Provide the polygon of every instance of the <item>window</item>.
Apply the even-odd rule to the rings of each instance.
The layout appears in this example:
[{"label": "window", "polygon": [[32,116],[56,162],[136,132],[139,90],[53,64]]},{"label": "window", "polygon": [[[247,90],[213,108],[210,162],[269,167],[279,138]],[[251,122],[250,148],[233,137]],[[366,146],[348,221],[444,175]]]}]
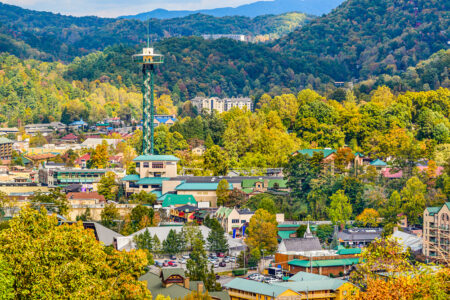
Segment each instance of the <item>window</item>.
[{"label": "window", "polygon": [[148,162],[144,162],[143,165],[144,168],[148,168],[149,167],[149,163]]},{"label": "window", "polygon": [[243,224],[246,223],[246,220],[241,220],[242,225]]},{"label": "window", "polygon": [[140,166],[140,162],[136,162],[136,168],[139,168]]},{"label": "window", "polygon": [[239,223],[239,219],[232,219],[232,223],[235,224],[235,223]]},{"label": "window", "polygon": [[148,188],[148,185],[143,185],[142,188]]},{"label": "window", "polygon": [[164,168],[164,163],[162,162],[153,162],[152,164],[152,168],[155,168],[160,169]]}]

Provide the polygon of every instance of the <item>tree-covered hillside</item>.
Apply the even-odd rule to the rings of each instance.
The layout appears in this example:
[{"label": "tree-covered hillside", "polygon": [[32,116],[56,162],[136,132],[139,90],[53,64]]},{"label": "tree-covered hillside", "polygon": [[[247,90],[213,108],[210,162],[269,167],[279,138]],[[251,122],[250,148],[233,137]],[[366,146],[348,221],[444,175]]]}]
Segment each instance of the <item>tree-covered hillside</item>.
[{"label": "tree-covered hillside", "polygon": [[450,19],[450,1],[426,0],[348,0],[324,17],[316,19],[306,26],[275,42],[273,48],[280,52],[288,52],[295,56],[302,57],[315,63],[317,72],[326,74],[337,80],[347,80],[351,78],[366,78],[371,75],[386,74],[395,74],[405,71],[410,66],[414,65],[420,60],[428,58],[431,54],[441,49],[446,49],[449,37]]},{"label": "tree-covered hillside", "polygon": [[[145,42],[147,34],[147,22],[136,20],[113,19],[93,17],[74,17],[44,12],[38,12],[0,3],[0,33],[3,37],[0,43],[0,51],[7,52],[26,58],[38,58],[48,60],[56,60],[71,61],[74,57],[85,55],[93,51],[102,50],[108,46],[121,43],[134,45]],[[271,15],[261,16],[253,19],[246,17],[235,16],[231,17],[215,17],[198,14],[185,17],[165,20],[153,19],[150,22],[151,40],[158,40],[164,37],[197,35],[206,34],[243,34],[252,36],[269,35],[273,37],[280,37],[311,20],[313,18],[300,13],[290,13],[282,15]],[[24,50],[25,45],[20,45],[21,40],[30,46]]]}]

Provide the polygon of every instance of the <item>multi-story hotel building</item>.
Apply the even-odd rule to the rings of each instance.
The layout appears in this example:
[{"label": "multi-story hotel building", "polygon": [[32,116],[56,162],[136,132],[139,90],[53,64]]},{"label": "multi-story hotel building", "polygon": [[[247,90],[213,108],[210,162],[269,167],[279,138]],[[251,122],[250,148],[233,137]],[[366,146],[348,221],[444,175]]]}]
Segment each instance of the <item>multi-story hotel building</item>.
[{"label": "multi-story hotel building", "polygon": [[435,258],[439,260],[446,260],[450,259],[450,202],[447,202],[439,207],[427,207],[424,212],[423,221],[423,254],[426,256]]}]

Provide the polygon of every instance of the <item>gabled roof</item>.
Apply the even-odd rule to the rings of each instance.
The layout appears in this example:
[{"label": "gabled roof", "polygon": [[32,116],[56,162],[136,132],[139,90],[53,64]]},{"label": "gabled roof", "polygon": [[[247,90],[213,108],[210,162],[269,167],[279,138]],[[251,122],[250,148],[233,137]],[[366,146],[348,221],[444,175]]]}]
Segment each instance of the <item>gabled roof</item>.
[{"label": "gabled roof", "polygon": [[278,237],[279,235],[281,239],[289,239],[291,234],[295,233],[297,231],[293,230],[295,231],[278,231]]},{"label": "gabled roof", "polygon": [[71,133],[68,134],[61,138],[63,140],[77,140],[78,138],[75,134]]},{"label": "gabled roof", "polygon": [[304,149],[296,151],[296,153],[307,155],[310,157],[312,157],[314,153],[322,153],[324,158],[325,158],[331,155],[332,154],[337,152],[337,150],[333,149]]},{"label": "gabled roof", "polygon": [[[268,189],[269,188],[273,188],[275,184],[278,184],[278,187],[281,188],[285,188],[287,187],[286,182],[287,184],[287,180],[281,179],[268,179]],[[249,188],[253,188],[257,182],[263,182],[267,179],[244,179],[241,184],[241,185],[244,189]]]},{"label": "gabled roof", "polygon": [[138,181],[137,182],[138,185],[161,185],[163,181],[169,180],[169,178],[161,177],[144,177],[146,178],[142,178]]},{"label": "gabled roof", "polygon": [[316,291],[331,290],[333,291],[337,289],[347,282],[343,280],[337,279],[333,279],[325,276],[321,276],[325,279],[308,280],[304,281],[282,282],[275,282],[274,285],[275,285],[287,288],[296,292]]},{"label": "gabled roof", "polygon": [[231,208],[225,207],[221,206],[223,207],[219,207],[215,214],[217,214],[215,215],[221,218],[226,217],[228,217],[228,215],[234,210]]},{"label": "gabled roof", "polygon": [[170,194],[166,193],[157,200],[162,201],[162,207],[167,207],[181,205],[185,205],[189,204],[193,205],[197,205],[197,201],[195,199],[192,195],[186,195]]},{"label": "gabled roof", "polygon": [[289,252],[293,252],[308,251],[322,250],[322,248],[319,240],[316,236],[312,238],[296,238],[286,239],[281,242],[279,246],[279,250],[284,250],[283,245],[285,247],[285,251]]},{"label": "gabled roof", "polygon": [[[206,183],[183,183],[179,185],[174,190],[191,191],[203,190],[206,191],[213,191],[217,190],[217,187],[219,183],[213,183],[210,182]],[[232,184],[229,184],[229,186],[228,190],[232,190],[233,188]]]},{"label": "gabled roof", "polygon": [[132,160],[136,162],[147,161],[179,161],[179,158],[176,157],[172,155],[141,155]]},{"label": "gabled roof", "polygon": [[300,271],[291,277],[290,276],[289,281],[298,281],[317,280],[326,280],[330,279],[330,278],[326,276],[313,273],[305,272]]},{"label": "gabled roof", "polygon": [[147,282],[147,287],[150,291],[154,297],[161,295],[168,296],[172,299],[182,299],[191,293],[192,291],[181,286],[177,284],[173,284],[168,287],[164,287],[159,276],[151,272],[148,272],[140,277],[139,280]]},{"label": "gabled roof", "polygon": [[137,174],[129,174],[131,175],[126,175],[123,179],[122,177],[122,181],[138,181],[140,180],[140,176]]},{"label": "gabled roof", "polygon": [[324,267],[341,266],[346,265],[344,266],[354,265],[359,263],[359,258],[346,258],[344,259],[338,259],[320,260],[316,260],[312,261],[308,260],[303,260],[295,259],[288,262],[289,266],[290,265],[308,268],[309,266],[315,267]]},{"label": "gabled roof", "polygon": [[248,292],[260,294],[272,297],[277,297],[281,294],[290,289],[289,288],[276,285],[268,284],[256,281],[239,278],[236,278],[224,285],[226,288],[230,288]]},{"label": "gabled roof", "polygon": [[432,216],[437,213],[438,213],[441,208],[442,207],[427,207],[426,209],[428,212],[430,216]]},{"label": "gabled roof", "polygon": [[387,163],[379,159],[377,159],[373,161],[370,164],[370,165],[375,166],[387,166]]},{"label": "gabled roof", "polygon": [[163,279],[161,280],[165,280],[169,277],[173,275],[178,275],[184,278],[185,277],[185,273],[183,269],[181,268],[162,268],[161,270],[160,277]]}]

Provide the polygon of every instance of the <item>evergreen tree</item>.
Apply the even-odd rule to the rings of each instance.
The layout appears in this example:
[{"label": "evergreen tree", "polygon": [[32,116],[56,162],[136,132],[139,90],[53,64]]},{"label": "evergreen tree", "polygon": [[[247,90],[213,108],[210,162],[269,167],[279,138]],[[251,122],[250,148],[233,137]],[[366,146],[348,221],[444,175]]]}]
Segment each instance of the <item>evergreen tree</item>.
[{"label": "evergreen tree", "polygon": [[162,249],[165,254],[174,255],[179,254],[183,249],[183,244],[184,244],[180,235],[176,233],[176,231],[172,229],[171,229],[167,237],[163,242],[162,245]]},{"label": "evergreen tree", "polygon": [[207,238],[209,252],[219,252],[224,253],[228,251],[228,242],[225,235],[224,229],[220,226],[211,230]]}]

